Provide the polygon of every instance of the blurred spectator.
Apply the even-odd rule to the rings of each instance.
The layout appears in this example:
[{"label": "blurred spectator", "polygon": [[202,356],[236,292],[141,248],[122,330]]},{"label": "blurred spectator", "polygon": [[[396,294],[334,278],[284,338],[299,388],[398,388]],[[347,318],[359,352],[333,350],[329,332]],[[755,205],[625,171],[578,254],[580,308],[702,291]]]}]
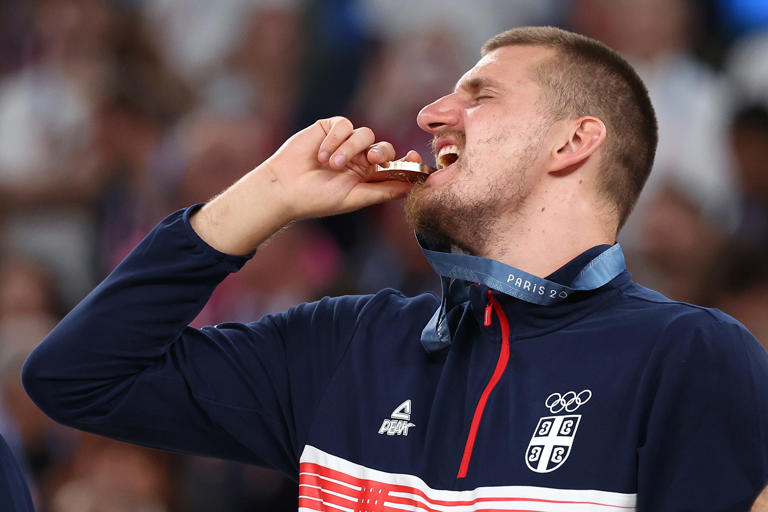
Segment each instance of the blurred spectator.
[{"label": "blurred spectator", "polygon": [[231,50],[232,45],[240,33],[244,19],[242,13],[252,1],[248,0],[221,0],[214,2],[203,0],[139,0],[142,15],[147,24],[148,32],[154,36],[154,42],[169,66],[197,88],[203,87],[219,70]]},{"label": "blurred spectator", "polygon": [[765,156],[765,150],[768,146],[768,108],[760,104],[746,105],[738,111],[733,118],[730,139],[736,161],[740,188],[738,209],[739,213],[738,224],[734,237],[741,245],[756,248],[768,248],[768,160]]},{"label": "blurred spectator", "polygon": [[[17,252],[43,259],[54,268],[68,306],[72,305],[86,293],[101,272],[95,215],[98,202],[106,196],[117,210],[125,205],[125,194],[115,193],[115,183],[127,184],[124,190],[135,190],[160,137],[160,124],[172,122],[189,104],[192,94],[179,80],[162,68],[159,58],[141,31],[141,21],[130,10],[119,10],[99,0],[42,0],[37,4],[35,25],[41,53],[36,63],[7,78],[0,86],[0,197],[5,216],[1,239],[5,246]],[[145,214],[153,222],[157,219],[156,208]],[[105,217],[114,216],[114,210],[105,207]],[[140,193],[146,199],[148,187]]]},{"label": "blurred spectator", "polygon": [[227,61],[228,66],[206,89],[206,105],[209,109],[231,115],[254,115],[260,119],[265,127],[269,127],[269,148],[275,149],[289,136],[295,120],[301,88],[299,77],[303,45],[300,13],[297,9],[282,5],[256,6],[242,13],[244,29]]},{"label": "blurred spectator", "polygon": [[702,212],[700,205],[681,188],[670,183],[655,195],[650,205],[642,236],[643,242],[642,251],[636,254],[640,257],[631,262],[630,269],[637,281],[657,290],[672,299],[711,306],[710,288],[713,268],[724,241],[724,234]]},{"label": "blurred spectator", "polygon": [[719,295],[716,306],[738,319],[747,327],[764,346],[768,350],[768,276],[768,247],[760,250],[748,249],[736,243],[730,250],[724,252],[718,266],[719,271],[715,284],[715,290]]},{"label": "blurred spectator", "polygon": [[161,128],[142,104],[131,96],[114,95],[100,106],[95,122],[96,129],[92,143],[92,151],[99,155],[102,183],[102,190],[97,201],[98,215],[94,220],[99,226],[100,244],[96,247],[99,255],[100,270],[111,270],[127,252],[126,246],[136,242],[158,221],[169,212],[171,198],[163,175],[153,175],[163,135]]},{"label": "blurred spectator", "polygon": [[303,28],[305,48],[299,77],[302,83],[302,88],[295,128],[303,128],[318,119],[346,112],[358,86],[360,75],[364,65],[369,41],[364,30],[362,14],[359,7],[364,2],[360,0],[304,0],[305,18]]},{"label": "blurred spectator", "polygon": [[735,188],[732,167],[727,149],[727,114],[730,108],[730,92],[724,80],[696,59],[689,48],[696,21],[692,3],[685,0],[575,0],[571,14],[573,29],[601,40],[621,53],[635,66],[648,88],[659,121],[659,142],[654,168],[634,212],[619,238],[629,253],[641,249],[643,228],[656,197],[667,183],[673,182],[702,209],[705,216],[729,228],[734,216]]},{"label": "blurred spectator", "polygon": [[27,318],[46,317],[56,319],[61,315],[63,305],[59,303],[59,298],[54,279],[49,270],[44,265],[31,260],[6,254],[0,263],[0,322],[12,321]]},{"label": "blurred spectator", "polygon": [[162,452],[137,447],[85,434],[77,452],[67,465],[61,467],[58,474],[51,483],[52,498],[49,512],[166,512],[172,510],[172,492],[171,455]]},{"label": "blurred spectator", "polygon": [[112,20],[109,10],[98,0],[42,0],[36,4],[34,33],[41,50],[37,62],[5,78],[0,85],[0,199],[5,215],[0,240],[15,251],[45,259],[56,271],[65,296],[70,304],[84,295],[94,282],[92,251],[95,241],[90,216],[85,206],[99,191],[98,167],[94,157],[86,151],[91,128],[92,100],[102,96],[107,57],[105,47]]},{"label": "blurred spectator", "polygon": [[113,96],[127,97],[138,104],[144,112],[162,127],[168,127],[193,107],[196,99],[195,91],[162,59],[162,55],[154,45],[146,24],[135,9],[112,7],[115,19],[108,38],[108,50],[110,55],[108,81],[108,91]]}]

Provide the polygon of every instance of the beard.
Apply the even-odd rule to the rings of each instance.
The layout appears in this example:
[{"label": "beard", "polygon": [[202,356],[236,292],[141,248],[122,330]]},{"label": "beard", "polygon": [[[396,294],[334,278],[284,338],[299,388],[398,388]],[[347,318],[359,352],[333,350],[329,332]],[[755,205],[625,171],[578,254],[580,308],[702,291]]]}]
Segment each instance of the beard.
[{"label": "beard", "polygon": [[463,166],[463,162],[457,161],[457,176],[454,181],[443,186],[441,190],[434,190],[427,184],[416,184],[405,201],[405,220],[417,234],[432,244],[445,248],[458,249],[468,254],[481,256],[488,253],[488,248],[498,237],[498,223],[513,221],[519,214],[533,187],[528,174],[535,159],[539,141],[537,140],[522,150],[515,160],[516,164],[506,171],[509,180],[488,183],[486,191],[474,198],[462,194],[461,185],[465,182],[471,183],[478,172]]},{"label": "beard", "polygon": [[490,240],[493,229],[489,229],[490,219],[496,218],[500,199],[498,191],[492,191],[481,200],[469,201],[460,197],[454,190],[430,191],[428,186],[418,183],[407,197],[405,205],[405,220],[417,234],[431,243],[444,248],[457,248],[466,253],[475,255],[483,253]]}]

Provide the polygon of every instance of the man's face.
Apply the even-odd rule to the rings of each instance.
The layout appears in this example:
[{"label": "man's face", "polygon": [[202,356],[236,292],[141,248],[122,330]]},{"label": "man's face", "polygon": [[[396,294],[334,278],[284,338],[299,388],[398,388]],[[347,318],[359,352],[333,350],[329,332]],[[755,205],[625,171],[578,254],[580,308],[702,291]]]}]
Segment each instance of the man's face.
[{"label": "man's face", "polygon": [[497,49],[487,54],[460,79],[454,91],[422,109],[417,118],[420,127],[434,136],[433,145],[438,169],[424,184],[415,186],[406,203],[406,215],[409,222],[418,233],[439,242],[453,244],[474,254],[482,254],[491,242],[498,223],[515,218],[537,181],[546,149],[541,145],[549,125],[537,104],[540,88],[532,79],[530,72],[536,63],[551,55],[551,50],[528,46],[512,46]]}]

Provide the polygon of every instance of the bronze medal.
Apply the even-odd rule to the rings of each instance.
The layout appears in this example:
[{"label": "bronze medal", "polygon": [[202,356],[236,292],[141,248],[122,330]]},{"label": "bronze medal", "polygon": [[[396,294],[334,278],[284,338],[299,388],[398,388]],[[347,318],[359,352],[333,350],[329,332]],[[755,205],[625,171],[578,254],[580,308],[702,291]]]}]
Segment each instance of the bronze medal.
[{"label": "bronze medal", "polygon": [[424,182],[427,178],[434,170],[434,168],[425,164],[407,161],[393,161],[388,163],[388,167],[383,167],[377,164],[376,170],[373,174],[367,181],[372,182],[395,180],[416,183]]}]

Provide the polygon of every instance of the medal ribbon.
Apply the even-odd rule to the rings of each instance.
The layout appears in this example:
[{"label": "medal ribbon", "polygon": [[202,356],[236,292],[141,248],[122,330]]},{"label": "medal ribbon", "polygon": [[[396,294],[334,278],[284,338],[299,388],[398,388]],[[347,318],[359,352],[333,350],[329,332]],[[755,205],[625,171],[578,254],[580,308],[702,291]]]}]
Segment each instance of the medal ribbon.
[{"label": "medal ribbon", "polygon": [[445,321],[445,317],[449,308],[467,299],[466,286],[453,285],[454,281],[464,281],[484,284],[488,287],[524,301],[545,306],[559,303],[568,298],[573,292],[593,290],[605,285],[626,269],[625,259],[619,244],[615,244],[600,254],[583,267],[579,273],[568,286],[556,283],[494,260],[470,255],[437,251],[425,248],[423,241],[419,239],[422,250],[433,269],[442,277],[442,297],[441,304],[422,332],[421,342],[428,351],[438,350],[450,344],[451,336]]}]

